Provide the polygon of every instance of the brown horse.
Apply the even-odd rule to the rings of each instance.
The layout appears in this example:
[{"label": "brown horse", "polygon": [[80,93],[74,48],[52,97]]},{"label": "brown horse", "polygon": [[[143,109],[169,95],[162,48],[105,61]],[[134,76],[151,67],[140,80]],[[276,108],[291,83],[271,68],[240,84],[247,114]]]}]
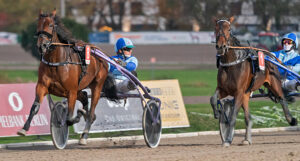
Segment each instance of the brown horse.
[{"label": "brown horse", "polygon": [[266,62],[266,67],[265,71],[261,71],[253,72],[250,56],[250,50],[236,50],[229,47],[232,46],[241,46],[239,42],[231,33],[231,24],[235,17],[231,17],[228,19],[215,20],[216,25],[215,30],[217,55],[219,58],[219,66],[217,78],[217,87],[215,93],[210,100],[214,113],[215,119],[219,118],[219,112],[217,109],[217,101],[228,96],[234,97],[233,112],[231,116],[229,116],[229,133],[223,141],[223,146],[229,146],[233,139],[233,132],[237,115],[241,106],[244,110],[246,129],[245,139],[242,144],[251,144],[251,131],[252,123],[250,117],[249,106],[248,104],[251,92],[257,90],[263,85],[272,93],[281,105],[285,114],[286,119],[290,125],[297,125],[297,120],[290,115],[288,108],[288,106],[283,94],[280,77],[277,67],[269,62]]},{"label": "brown horse", "polygon": [[[70,36],[70,32],[65,28],[56,15],[56,9],[50,14],[44,14],[40,11],[38,19],[37,34],[38,37],[37,44],[38,49],[41,55],[42,61],[40,64],[38,72],[38,80],[36,88],[36,96],[33,104],[31,108],[30,114],[23,128],[17,132],[20,135],[26,135],[26,131],[29,130],[31,121],[33,117],[37,113],[45,95],[52,94],[60,97],[64,97],[68,99],[68,111],[67,124],[71,125],[80,121],[80,116],[84,114],[84,112],[78,112],[76,117],[73,117],[75,103],[77,99],[82,102],[83,106],[86,111],[86,125],[80,140],[79,144],[86,144],[86,141],[91,125],[96,118],[94,113],[103,87],[107,93],[106,96],[112,99],[117,99],[115,87],[108,84],[109,88],[106,88],[106,84],[111,77],[108,77],[108,64],[104,61],[102,59],[91,56],[89,65],[86,65],[86,69],[83,73],[82,63],[80,59],[79,54],[75,52],[74,46],[55,45],[52,43],[69,42],[75,42]],[[87,95],[81,90],[87,87],[91,89],[92,96],[91,97],[91,107],[89,111],[87,107],[88,103]]]}]

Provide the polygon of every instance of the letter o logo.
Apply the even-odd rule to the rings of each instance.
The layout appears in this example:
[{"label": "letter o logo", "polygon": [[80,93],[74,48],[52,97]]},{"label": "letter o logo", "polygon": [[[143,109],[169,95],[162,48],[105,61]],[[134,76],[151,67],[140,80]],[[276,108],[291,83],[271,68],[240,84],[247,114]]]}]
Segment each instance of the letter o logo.
[{"label": "letter o logo", "polygon": [[[23,102],[21,98],[18,93],[14,92],[13,92],[9,94],[8,99],[10,105],[14,111],[20,111],[23,107]],[[18,103],[17,105],[19,106],[16,106],[14,102],[14,99],[15,97]]]}]

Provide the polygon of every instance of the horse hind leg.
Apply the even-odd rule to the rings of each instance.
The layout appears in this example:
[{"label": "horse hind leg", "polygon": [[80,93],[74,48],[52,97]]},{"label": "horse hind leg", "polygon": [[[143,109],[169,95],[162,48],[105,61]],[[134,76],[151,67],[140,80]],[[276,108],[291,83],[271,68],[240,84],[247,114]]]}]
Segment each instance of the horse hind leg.
[{"label": "horse hind leg", "polygon": [[95,111],[96,106],[100,97],[101,91],[105,80],[103,79],[101,82],[97,83],[94,82],[91,86],[92,98],[91,103],[91,107],[88,113],[88,115],[86,121],[85,129],[84,130],[79,141],[80,146],[81,145],[85,145],[87,144],[88,134],[92,124],[96,118]]},{"label": "horse hind leg", "polygon": [[248,145],[252,144],[251,131],[253,122],[252,124],[252,122],[250,113],[249,108],[249,97],[250,93],[246,95],[245,94],[243,101],[243,107],[245,118],[246,129],[245,138],[242,142],[243,145]]},{"label": "horse hind leg", "polygon": [[297,119],[293,117],[290,113],[289,108],[288,110],[288,105],[287,101],[283,98],[282,97],[279,101],[283,109],[285,116],[286,119],[288,123],[292,126],[296,126],[298,123]]},{"label": "horse hind leg", "polygon": [[291,126],[296,126],[298,121],[297,120],[297,119],[293,117],[290,113],[290,112],[288,108],[288,104],[284,97],[284,96],[281,85],[280,81],[277,81],[273,79],[271,79],[271,85],[267,84],[265,84],[265,88],[266,87],[276,96],[279,101],[279,102],[281,105],[287,121]]}]

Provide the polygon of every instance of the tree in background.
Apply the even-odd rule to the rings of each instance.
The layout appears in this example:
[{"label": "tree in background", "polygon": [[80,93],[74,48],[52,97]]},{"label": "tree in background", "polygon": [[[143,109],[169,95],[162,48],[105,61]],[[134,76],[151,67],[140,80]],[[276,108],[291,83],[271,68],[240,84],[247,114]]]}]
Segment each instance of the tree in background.
[{"label": "tree in background", "polygon": [[183,1],[179,0],[158,0],[159,10],[159,16],[161,16],[165,18],[166,20],[166,30],[177,30],[179,29],[180,23],[182,20],[182,19],[186,18],[183,13]]},{"label": "tree in background", "polygon": [[277,1],[271,0],[251,0],[254,4],[255,15],[256,13],[262,21],[262,22],[261,26],[263,30],[269,30],[268,27],[268,23],[271,23],[271,21],[274,17],[275,21],[275,24],[276,30],[281,30],[281,23],[283,16],[292,16],[291,13],[291,11],[296,9],[299,10],[299,6],[297,6],[293,5],[292,0],[275,0]]},{"label": "tree in background", "polygon": [[81,14],[89,18],[88,19],[87,25],[88,23],[89,28],[97,30],[101,27],[104,26],[108,26],[112,28],[113,30],[117,30],[118,31],[122,29],[122,24],[125,12],[125,2],[130,0],[120,0],[116,1],[112,0],[76,0],[72,1],[69,1],[68,4],[70,10],[75,9],[81,12]]},{"label": "tree in background", "polygon": [[59,0],[50,0],[52,1],[46,0],[0,0],[0,13],[6,17],[5,19],[0,19],[0,23],[0,24],[4,24],[1,21],[5,21],[4,25],[0,25],[0,29],[3,30],[11,32],[15,32],[19,33],[29,24],[36,19],[39,9],[50,10],[51,10],[59,5]]},{"label": "tree in background", "polygon": [[[35,35],[36,33],[37,22],[35,21],[34,21],[27,26],[25,30],[22,31],[21,36],[21,46],[27,51],[31,52],[31,53],[35,58],[40,59],[40,55],[36,46],[37,42],[37,36]],[[67,18],[63,18],[62,21],[66,28],[69,29],[72,34],[74,38],[87,42],[88,40],[89,29],[84,25],[76,23],[75,21]]]},{"label": "tree in background", "polygon": [[229,17],[230,15],[229,4],[228,0],[158,0],[159,3],[160,15],[161,16],[166,18],[169,25],[170,26],[166,28],[168,29],[177,29],[179,28],[175,26],[180,26],[180,24],[191,25],[194,20],[197,22],[200,27],[201,30],[212,30],[214,25],[212,22],[213,17]]}]

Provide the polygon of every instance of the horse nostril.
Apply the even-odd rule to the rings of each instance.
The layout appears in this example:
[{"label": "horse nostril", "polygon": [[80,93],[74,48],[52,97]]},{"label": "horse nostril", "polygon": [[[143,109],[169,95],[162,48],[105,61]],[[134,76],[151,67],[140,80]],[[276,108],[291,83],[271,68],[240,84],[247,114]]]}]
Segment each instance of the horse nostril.
[{"label": "horse nostril", "polygon": [[226,45],[223,45],[223,48],[226,48]]},{"label": "horse nostril", "polygon": [[217,44],[216,46],[217,50],[219,47]]}]

